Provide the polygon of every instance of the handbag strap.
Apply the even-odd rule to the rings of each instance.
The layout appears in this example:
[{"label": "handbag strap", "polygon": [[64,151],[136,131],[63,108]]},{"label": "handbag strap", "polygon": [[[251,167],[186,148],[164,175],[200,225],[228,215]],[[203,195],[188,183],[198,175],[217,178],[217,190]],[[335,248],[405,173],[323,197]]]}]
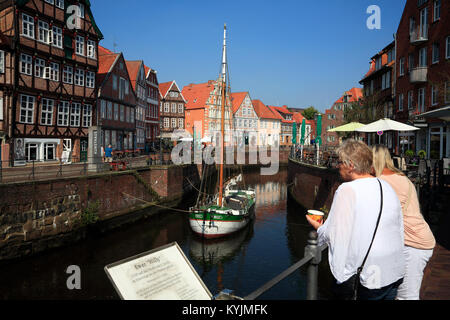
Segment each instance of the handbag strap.
[{"label": "handbag strap", "polygon": [[378,182],[380,186],[381,196],[381,203],[380,210],[376,226],[375,230],[370,246],[366,255],[361,266],[358,270],[358,275],[360,275],[361,274],[367,259],[372,247],[380,222],[383,209],[383,190],[382,185],[379,179],[377,179]]}]

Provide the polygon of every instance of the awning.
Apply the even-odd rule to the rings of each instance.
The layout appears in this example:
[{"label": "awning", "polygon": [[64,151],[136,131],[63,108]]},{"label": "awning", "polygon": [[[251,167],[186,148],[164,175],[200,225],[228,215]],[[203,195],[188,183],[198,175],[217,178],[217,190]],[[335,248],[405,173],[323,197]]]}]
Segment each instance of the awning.
[{"label": "awning", "polygon": [[163,133],[159,136],[156,137],[159,139],[170,139],[172,138],[172,134],[174,133],[169,132],[165,132]]},{"label": "awning", "polygon": [[420,115],[421,116],[419,117],[440,119],[445,121],[450,122],[450,106],[447,106],[445,107],[427,112]]}]

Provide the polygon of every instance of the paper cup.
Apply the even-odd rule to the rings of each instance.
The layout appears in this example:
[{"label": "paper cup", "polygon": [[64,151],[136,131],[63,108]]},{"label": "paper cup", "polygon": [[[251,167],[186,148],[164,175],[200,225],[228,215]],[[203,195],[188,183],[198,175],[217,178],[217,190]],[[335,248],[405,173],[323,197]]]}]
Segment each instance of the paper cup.
[{"label": "paper cup", "polygon": [[312,210],[308,210],[308,216],[314,220],[320,223],[323,223],[324,219],[324,213],[320,211]]}]

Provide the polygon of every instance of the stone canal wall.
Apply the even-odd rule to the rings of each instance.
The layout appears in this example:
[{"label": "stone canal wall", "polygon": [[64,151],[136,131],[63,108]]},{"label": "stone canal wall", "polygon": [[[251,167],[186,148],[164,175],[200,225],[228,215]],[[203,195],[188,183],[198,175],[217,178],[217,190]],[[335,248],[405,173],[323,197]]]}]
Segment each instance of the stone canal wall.
[{"label": "stone canal wall", "polygon": [[[174,206],[194,190],[194,186],[200,184],[199,170],[195,164],[185,166],[169,166],[155,167],[133,171],[100,174],[93,176],[21,183],[0,185],[0,261],[17,258],[37,253],[53,247],[58,247],[82,238],[86,235],[86,231],[92,223],[99,221],[102,229],[110,229],[142,218],[160,211],[162,206]],[[152,202],[157,203],[160,207],[152,206]]]},{"label": "stone canal wall", "polygon": [[288,165],[288,182],[290,195],[301,205],[307,209],[314,209],[319,210],[325,207],[330,210],[335,192],[342,182],[338,170],[314,166],[298,162],[290,159]]}]

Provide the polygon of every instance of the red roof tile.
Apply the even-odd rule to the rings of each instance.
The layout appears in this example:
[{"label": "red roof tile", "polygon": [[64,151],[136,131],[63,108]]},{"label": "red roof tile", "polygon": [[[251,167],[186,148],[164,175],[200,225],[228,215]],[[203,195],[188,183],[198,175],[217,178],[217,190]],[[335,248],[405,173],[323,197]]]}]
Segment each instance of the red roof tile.
[{"label": "red roof tile", "polygon": [[[350,97],[348,101],[350,103],[351,103],[359,101],[359,99],[363,97],[363,90],[360,88],[352,88],[352,89],[346,92],[345,91],[345,95],[351,96]],[[344,102],[344,94],[340,99],[335,102],[335,104]]]},{"label": "red roof tile", "polygon": [[136,90],[136,84],[138,75],[141,65],[144,62],[140,61],[125,61],[125,62],[132,85],[134,90]]},{"label": "red roof tile", "polygon": [[186,105],[186,109],[194,109],[205,108],[206,104],[211,92],[214,88],[215,81],[208,81],[207,83],[197,84],[191,84],[183,88],[182,94],[187,102]]},{"label": "red roof tile", "polygon": [[161,96],[161,98],[164,98],[166,95],[168,91],[172,86],[174,82],[175,81],[169,81],[171,82],[160,83],[159,85],[159,89]]},{"label": "red roof tile", "polygon": [[108,73],[110,72],[111,68],[120,54],[116,54],[112,53],[114,54],[99,55],[98,59],[99,67],[97,75],[96,80],[97,85],[100,86]]},{"label": "red roof tile", "polygon": [[108,49],[104,47],[99,45],[98,48],[98,54],[101,55],[106,55],[115,54],[115,53]]},{"label": "red roof tile", "polygon": [[231,93],[231,98],[233,113],[234,114],[238,111],[243,102],[245,98],[248,94],[248,92],[242,92],[238,93]]}]

